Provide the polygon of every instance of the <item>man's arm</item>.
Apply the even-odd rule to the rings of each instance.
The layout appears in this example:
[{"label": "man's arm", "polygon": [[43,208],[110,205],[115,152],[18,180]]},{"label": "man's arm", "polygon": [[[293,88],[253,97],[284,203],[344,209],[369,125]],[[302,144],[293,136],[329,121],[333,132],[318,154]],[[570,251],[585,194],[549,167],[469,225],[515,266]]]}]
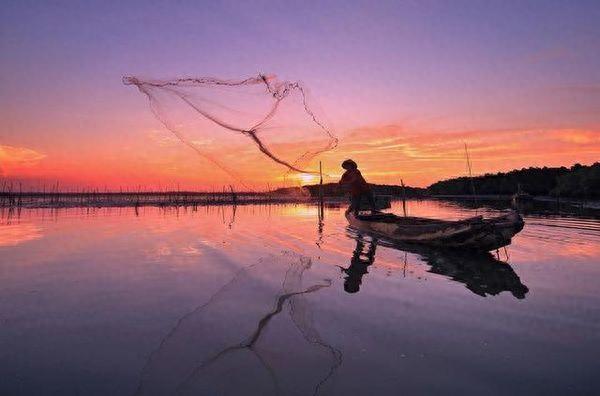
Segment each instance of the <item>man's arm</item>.
[{"label": "man's arm", "polygon": [[339,184],[343,185],[346,184],[350,184],[354,182],[355,178],[351,173],[347,172],[345,172],[342,176],[339,182]]},{"label": "man's arm", "polygon": [[347,191],[350,181],[350,176],[348,172],[345,172],[338,183],[339,188],[338,191],[343,193]]},{"label": "man's arm", "polygon": [[338,184],[342,185],[347,183],[347,175],[345,172],[340,179],[338,183]]}]

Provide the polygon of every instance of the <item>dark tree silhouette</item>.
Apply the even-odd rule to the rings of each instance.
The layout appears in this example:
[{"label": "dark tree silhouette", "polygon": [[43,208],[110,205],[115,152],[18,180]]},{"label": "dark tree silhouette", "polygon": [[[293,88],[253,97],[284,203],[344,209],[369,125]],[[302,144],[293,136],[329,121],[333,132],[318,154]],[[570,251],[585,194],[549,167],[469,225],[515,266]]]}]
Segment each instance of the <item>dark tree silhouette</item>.
[{"label": "dark tree silhouette", "polygon": [[[507,195],[514,194],[520,186],[522,191],[534,195],[560,196],[578,198],[600,198],[600,161],[588,166],[576,164],[570,168],[562,167],[525,168],[504,173],[488,174],[474,177],[473,181],[478,194],[496,194]],[[467,177],[461,177],[437,182],[428,187],[427,191],[432,195],[471,195],[471,180]]]}]

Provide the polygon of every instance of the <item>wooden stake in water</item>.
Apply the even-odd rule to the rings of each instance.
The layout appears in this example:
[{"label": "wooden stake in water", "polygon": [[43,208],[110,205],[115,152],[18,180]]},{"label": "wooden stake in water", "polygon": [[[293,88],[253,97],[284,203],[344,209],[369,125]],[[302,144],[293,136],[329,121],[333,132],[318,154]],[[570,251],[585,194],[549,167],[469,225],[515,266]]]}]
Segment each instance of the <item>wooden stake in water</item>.
[{"label": "wooden stake in water", "polygon": [[234,189],[232,185],[228,186],[230,187],[232,200],[232,204],[235,205],[237,204],[237,196]]},{"label": "wooden stake in water", "polygon": [[323,218],[324,212],[324,207],[323,186],[323,180],[322,167],[322,163],[323,162],[319,161],[319,171],[320,175],[319,192],[319,215],[322,219]]},{"label": "wooden stake in water", "polygon": [[405,186],[402,179],[401,178],[402,193],[402,197],[403,211],[404,217],[407,217],[406,202],[406,191]]}]

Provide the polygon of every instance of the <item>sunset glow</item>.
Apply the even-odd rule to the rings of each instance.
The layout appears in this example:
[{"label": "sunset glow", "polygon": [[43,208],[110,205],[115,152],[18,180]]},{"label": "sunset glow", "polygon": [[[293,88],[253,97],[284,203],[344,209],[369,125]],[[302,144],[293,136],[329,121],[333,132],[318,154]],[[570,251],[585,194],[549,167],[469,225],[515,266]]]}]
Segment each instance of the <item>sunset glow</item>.
[{"label": "sunset glow", "polygon": [[120,396],[213,395],[465,395],[600,395],[597,377],[600,309],[600,0],[340,0],[318,1],[227,0],[207,1],[3,0],[0,15],[0,395]]},{"label": "sunset glow", "polygon": [[[0,97],[0,176],[5,182],[22,183],[24,189],[35,190],[58,183],[63,189],[155,189],[182,188],[200,190],[220,189],[227,184],[256,189],[316,183],[314,175],[287,174],[287,169],[267,159],[251,141],[224,132],[194,140],[194,144],[207,149],[236,172],[243,185],[185,146],[154,118],[143,95],[121,83],[122,75],[137,74],[158,78],[168,76],[216,76],[226,78],[245,78],[263,72],[305,84],[311,100],[339,138],[339,147],[316,158],[308,165],[316,172],[319,160],[323,162],[326,183],[337,180],[341,172],[339,165],[346,157],[355,159],[370,182],[422,186],[466,173],[464,143],[468,145],[475,175],[532,166],[569,166],[575,163],[590,164],[600,159],[600,57],[594,43],[600,32],[593,13],[585,8],[547,7],[532,19],[515,5],[471,6],[466,14],[450,3],[387,5],[354,9],[339,7],[334,15],[305,8],[271,7],[267,13],[254,13],[250,5],[210,9],[185,7],[174,13],[160,7],[139,10],[133,6],[122,11],[98,2],[93,11],[74,8],[64,14],[40,3],[35,13],[15,2],[2,13],[1,47],[12,56],[2,61],[1,70],[6,79]],[[292,156],[299,150],[297,141],[267,132],[263,136],[273,150]],[[437,14],[435,27],[419,21]],[[558,33],[565,29],[573,33],[567,37]],[[162,30],[163,22],[170,26],[168,34]],[[564,29],[549,30],[559,22]],[[245,23],[233,23],[232,14]]]}]

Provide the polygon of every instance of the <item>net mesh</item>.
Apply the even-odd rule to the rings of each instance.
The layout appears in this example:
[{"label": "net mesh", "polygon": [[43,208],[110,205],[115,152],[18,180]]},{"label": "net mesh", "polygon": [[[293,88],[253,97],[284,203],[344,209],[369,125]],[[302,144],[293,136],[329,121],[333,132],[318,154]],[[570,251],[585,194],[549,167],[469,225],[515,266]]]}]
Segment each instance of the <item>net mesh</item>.
[{"label": "net mesh", "polygon": [[310,104],[307,90],[299,82],[281,81],[275,76],[260,75],[238,80],[227,80],[208,77],[165,80],[148,80],[132,76],[123,77],[123,84],[136,86],[149,100],[151,110],[157,119],[183,143],[224,172],[239,182],[244,181],[236,169],[249,167],[265,170],[269,163],[290,172],[305,173],[317,173],[310,169],[311,162],[318,154],[331,150],[337,146],[338,140],[317,113],[316,107]]}]

